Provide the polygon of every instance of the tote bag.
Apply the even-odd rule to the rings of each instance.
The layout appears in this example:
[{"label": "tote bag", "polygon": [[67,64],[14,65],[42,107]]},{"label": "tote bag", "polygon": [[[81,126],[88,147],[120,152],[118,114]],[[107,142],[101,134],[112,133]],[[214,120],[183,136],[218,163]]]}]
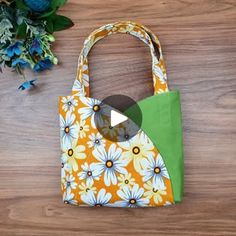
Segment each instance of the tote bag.
[{"label": "tote bag", "polygon": [[[79,57],[77,75],[73,86],[71,95],[59,97],[61,156],[61,185],[64,203],[85,206],[133,207],[152,207],[170,205],[181,201],[183,194],[183,152],[180,96],[179,91],[168,91],[166,71],[160,43],[155,34],[142,25],[132,22],[118,22],[103,26],[91,33],[85,41]],[[127,141],[119,141],[119,134],[112,133],[112,127],[103,119],[106,115],[107,105],[97,99],[90,97],[88,59],[89,51],[96,42],[109,34],[124,33],[132,35],[141,40],[149,47],[152,59],[152,67],[154,95],[137,102],[143,116],[142,123],[137,134]],[[132,105],[123,113],[135,123],[137,118],[136,111]],[[101,127],[117,136],[116,140],[105,139],[99,131]],[[97,124],[94,117],[101,118]]]}]

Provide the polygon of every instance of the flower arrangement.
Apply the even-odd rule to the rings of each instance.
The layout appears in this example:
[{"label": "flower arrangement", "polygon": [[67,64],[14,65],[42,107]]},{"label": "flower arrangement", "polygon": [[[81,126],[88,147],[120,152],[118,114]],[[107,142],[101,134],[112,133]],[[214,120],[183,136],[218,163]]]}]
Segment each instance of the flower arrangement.
[{"label": "flower arrangement", "polygon": [[66,0],[0,0],[0,72],[3,72],[2,68],[7,67],[11,68],[21,76],[25,81],[20,85],[19,89],[23,90],[32,88],[36,79],[28,81],[24,73],[24,68],[29,68],[36,72],[40,72],[52,68],[52,66],[58,63],[58,59],[54,55],[51,49],[51,45],[55,40],[53,32],[63,30],[73,26],[73,22],[69,18],[57,14],[57,10],[66,3]]}]

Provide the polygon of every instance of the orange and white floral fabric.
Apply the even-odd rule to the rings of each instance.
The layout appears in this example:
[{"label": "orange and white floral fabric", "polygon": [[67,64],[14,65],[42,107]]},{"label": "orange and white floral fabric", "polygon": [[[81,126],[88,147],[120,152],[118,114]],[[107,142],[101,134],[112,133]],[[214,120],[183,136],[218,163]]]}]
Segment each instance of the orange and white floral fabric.
[{"label": "orange and white floral fabric", "polygon": [[91,33],[84,43],[83,49],[81,51],[78,62],[77,78],[76,79],[72,89],[72,94],[79,95],[90,96],[89,85],[89,77],[88,60],[88,56],[89,52],[94,44],[105,37],[112,34],[120,33],[124,33],[132,35],[136,37],[142,41],[149,46],[152,58],[152,66],[153,78],[154,94],[156,94],[168,91],[167,78],[165,65],[161,47],[160,43],[156,35],[151,31],[144,26],[143,25],[127,21],[129,22],[120,22],[109,24],[103,26]]},{"label": "orange and white floral fabric", "polygon": [[[95,124],[95,116],[104,116],[107,105],[96,99],[89,97],[89,80],[87,56],[93,44],[103,37],[112,33],[128,33],[139,38],[149,46],[153,59],[153,63],[152,67],[153,71],[154,91],[158,93],[168,90],[166,79],[166,75],[163,58],[159,42],[155,35],[148,30],[143,26],[130,22],[122,22],[104,26],[92,33],[86,41],[79,58],[79,67],[77,77],[72,90],[72,95],[65,97],[60,97],[59,102],[60,124],[61,150],[61,161],[62,165],[61,174],[61,185],[64,202],[77,205],[103,206],[120,207],[140,207],[168,205],[174,203],[170,178],[166,167],[162,157],[157,149],[147,135],[140,129],[138,133],[129,140],[120,142],[118,138],[115,142],[104,138],[99,132]],[[110,126],[106,124],[106,120],[101,119],[100,126],[104,128],[109,135],[119,137]],[[158,49],[161,57],[157,58],[154,47],[154,43]],[[122,126],[120,130],[122,134]]]}]

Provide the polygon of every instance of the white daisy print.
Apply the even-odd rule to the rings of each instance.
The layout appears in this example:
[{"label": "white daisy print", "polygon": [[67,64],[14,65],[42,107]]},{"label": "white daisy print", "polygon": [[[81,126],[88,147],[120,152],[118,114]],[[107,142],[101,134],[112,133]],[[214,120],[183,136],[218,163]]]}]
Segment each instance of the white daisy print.
[{"label": "white daisy print", "polygon": [[95,197],[95,195],[93,191],[88,191],[88,193],[81,196],[82,201],[87,204],[91,206],[104,206],[109,205],[109,202],[112,196],[111,193],[106,193],[106,191],[105,189],[101,189]]},{"label": "white daisy print", "polygon": [[78,92],[74,95],[79,96],[84,96],[83,86],[82,85],[80,81],[78,80],[76,80],[73,86],[73,91]]},{"label": "white daisy print", "polygon": [[130,32],[130,34],[138,38],[144,42],[144,43],[148,45],[149,43],[150,42],[146,39],[142,33],[143,32],[137,31],[139,32],[135,31],[131,31],[133,32]]},{"label": "white daisy print", "polygon": [[77,124],[74,124],[75,120],[75,115],[70,113],[69,111],[68,113],[67,111],[65,121],[64,119],[60,114],[60,128],[61,144],[62,146],[66,146],[72,143],[73,140],[78,138],[78,128]]},{"label": "white daisy print", "polygon": [[168,206],[172,205],[172,203],[168,201],[166,201],[164,205],[164,206]]},{"label": "white daisy print", "polygon": [[149,199],[153,198],[154,202],[157,204],[162,202],[163,201],[162,197],[163,195],[167,195],[166,188],[167,187],[160,188],[156,188],[151,181],[148,181],[148,182],[144,184],[144,188],[148,190],[148,191],[145,192],[144,195],[146,197]]},{"label": "white daisy print", "polygon": [[134,167],[137,172],[140,172],[141,170],[141,164],[142,160],[146,159],[150,154],[154,154],[153,149],[154,151],[154,147],[152,143],[142,131],[141,133],[136,135],[128,141],[120,142],[118,143],[121,148],[122,148],[126,150],[122,153],[122,159],[127,160],[125,161],[129,162],[133,161]]},{"label": "white daisy print", "polygon": [[86,179],[84,180],[86,180],[86,184],[88,185],[92,185],[94,182],[94,180],[99,180],[99,175],[100,175],[98,171],[97,172],[96,167],[93,163],[89,165],[88,164],[86,161],[85,163],[81,165],[82,171],[78,173],[78,176],[80,180]]},{"label": "white daisy print", "polygon": [[84,153],[85,149],[85,146],[81,145],[77,145],[77,140],[75,140],[72,142],[73,143],[61,148],[63,152],[62,156],[66,161],[72,168],[75,171],[79,170],[78,169],[78,165],[77,160],[80,159],[84,159],[86,158],[86,154]]},{"label": "white daisy print", "polygon": [[105,25],[101,27],[100,26],[100,30],[104,30],[105,29],[109,31],[113,29],[113,24],[109,24]]},{"label": "white daisy print", "polygon": [[76,189],[77,185],[76,181],[75,183],[75,178],[74,176],[70,174],[71,175],[66,175],[65,179],[64,186],[66,190],[67,191],[71,191],[72,189]]},{"label": "white daisy print", "polygon": [[87,125],[85,120],[81,120],[81,121],[77,123],[79,132],[79,138],[82,138],[86,137],[87,134],[85,133],[89,131],[89,125]]},{"label": "white daisy print", "polygon": [[80,196],[81,195],[86,194],[90,191],[93,191],[96,195],[97,190],[96,192],[96,186],[95,188],[92,184],[88,184],[83,182],[79,185],[79,189],[82,191],[79,191]]},{"label": "white daisy print", "polygon": [[125,141],[129,142],[129,141],[132,137],[138,133],[140,133],[140,129],[133,121],[129,120],[124,123],[126,125],[122,125],[120,129],[118,131],[118,142],[122,142]]},{"label": "white daisy print", "polygon": [[104,120],[103,128],[102,129],[102,133],[105,135],[107,135],[112,138],[115,137],[116,137],[117,133],[118,127],[115,128],[110,125],[110,121],[106,120]]},{"label": "white daisy print", "polygon": [[84,42],[84,46],[82,50],[83,60],[84,60],[83,65],[82,71],[85,72],[88,70],[88,61],[87,56],[91,48],[94,44],[95,40],[97,40],[97,38],[93,35],[91,35],[91,36],[87,38]]},{"label": "white daisy print", "polygon": [[154,64],[153,68],[154,74],[161,80],[159,81],[166,82],[166,76],[158,65],[159,64]]},{"label": "white daisy print", "polygon": [[131,177],[131,173],[128,173],[124,175],[120,174],[120,176],[118,176],[118,185],[120,188],[127,187],[129,188],[135,184],[135,179]]},{"label": "white daisy print", "polygon": [[107,106],[100,101],[99,100],[86,97],[80,97],[81,102],[87,106],[79,109],[78,108],[78,113],[81,114],[81,118],[82,120],[86,120],[89,117],[91,117],[91,124],[93,128],[96,128],[96,124],[100,126],[99,127],[103,126],[104,122],[104,115],[107,116],[108,112],[109,112]]},{"label": "white daisy print", "polygon": [[142,161],[142,165],[143,169],[140,173],[143,177],[143,181],[145,182],[151,179],[152,177],[153,181],[153,186],[156,188],[163,188],[165,185],[163,179],[163,177],[169,179],[169,175],[167,171],[167,169],[162,158],[160,154],[158,154],[158,155],[155,159],[152,154],[148,156],[148,159],[143,159]]},{"label": "white daisy print", "polygon": [[149,203],[149,199],[145,198],[143,198],[144,190],[143,188],[139,188],[138,184],[135,184],[132,189],[125,187],[121,190],[118,190],[117,193],[120,198],[123,199],[123,200],[115,202],[114,206],[121,207],[129,207],[133,208],[136,207],[145,207]]},{"label": "white daisy print", "polygon": [[87,87],[89,86],[89,80],[88,69],[88,65],[86,64],[84,64],[82,68],[82,78],[84,86]]},{"label": "white daisy print", "polygon": [[74,199],[74,195],[75,194],[71,193],[71,191],[65,191],[63,195],[63,199],[64,203],[69,204],[77,205],[78,204],[77,200]]},{"label": "white daisy print", "polygon": [[61,177],[64,178],[65,178],[67,172],[71,173],[72,168],[70,167],[72,166],[67,163],[67,156],[63,155],[61,157]]},{"label": "white daisy print", "polygon": [[105,141],[100,133],[95,134],[93,133],[90,135],[89,136],[90,141],[87,142],[89,148],[94,148],[105,147],[105,145],[106,141]]},{"label": "white daisy print", "polygon": [[116,149],[116,145],[112,143],[107,153],[104,148],[98,149],[93,150],[93,154],[98,161],[101,161],[98,163],[94,163],[94,167],[98,172],[100,175],[104,172],[104,182],[106,186],[110,186],[111,184],[116,185],[117,183],[117,174],[126,174],[128,171],[124,168],[127,164],[127,162],[123,160],[121,160],[121,156],[122,150],[119,148]]},{"label": "white daisy print", "polygon": [[76,99],[75,100],[73,96],[66,96],[68,97],[63,97],[62,100],[61,100],[63,104],[62,108],[65,112],[69,111],[70,112],[74,111],[76,106],[78,106],[78,101]]}]

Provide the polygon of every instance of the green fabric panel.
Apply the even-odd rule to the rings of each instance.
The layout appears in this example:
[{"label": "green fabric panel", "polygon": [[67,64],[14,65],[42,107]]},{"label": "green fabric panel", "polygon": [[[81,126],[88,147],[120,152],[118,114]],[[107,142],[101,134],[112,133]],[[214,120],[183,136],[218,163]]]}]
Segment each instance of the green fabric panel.
[{"label": "green fabric panel", "polygon": [[[180,202],[182,198],[183,194],[184,180],[184,169],[183,150],[182,131],[181,110],[180,99],[180,95],[179,91],[172,91],[149,97],[137,103],[142,111],[143,118],[142,125],[142,129],[149,137],[160,152],[163,158],[169,173],[172,185],[173,193],[175,202]],[[125,112],[126,115],[135,122],[136,117],[135,110],[135,106],[128,108]]]}]

